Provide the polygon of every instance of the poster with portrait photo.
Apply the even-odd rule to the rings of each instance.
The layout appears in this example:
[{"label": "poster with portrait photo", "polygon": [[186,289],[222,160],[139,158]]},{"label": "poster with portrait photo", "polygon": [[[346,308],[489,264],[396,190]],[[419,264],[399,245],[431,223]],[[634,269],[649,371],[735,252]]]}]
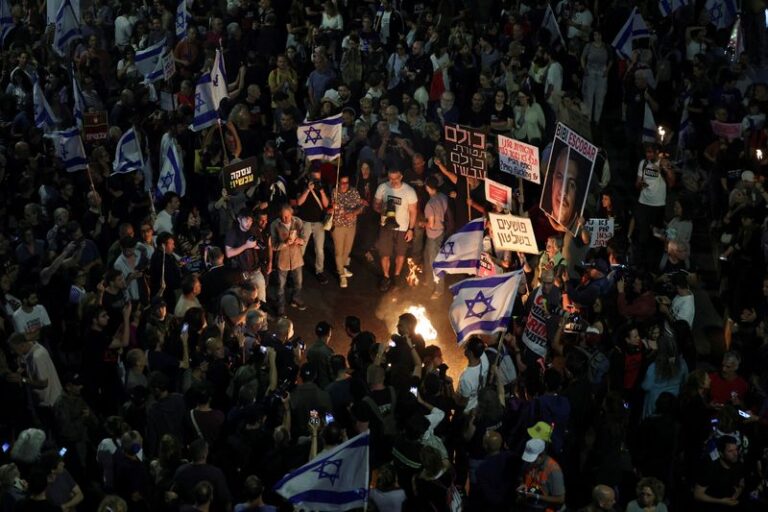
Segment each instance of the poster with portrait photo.
[{"label": "poster with portrait photo", "polygon": [[561,232],[569,231],[576,236],[578,219],[582,216],[586,201],[598,150],[594,145],[564,124],[559,123],[556,130],[540,200],[540,208],[552,221],[561,227]]}]

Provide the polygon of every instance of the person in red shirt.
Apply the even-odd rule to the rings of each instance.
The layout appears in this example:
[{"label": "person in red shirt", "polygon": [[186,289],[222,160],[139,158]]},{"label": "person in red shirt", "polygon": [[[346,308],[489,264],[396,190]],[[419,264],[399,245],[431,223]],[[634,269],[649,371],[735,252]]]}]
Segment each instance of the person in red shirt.
[{"label": "person in red shirt", "polygon": [[742,404],[748,390],[748,384],[737,372],[741,362],[741,358],[738,352],[732,351],[724,353],[720,372],[714,372],[710,374],[711,384],[710,392],[711,402],[714,405],[730,404],[737,406]]},{"label": "person in red shirt", "polygon": [[632,287],[629,293],[625,293],[625,280],[621,279],[617,281],[617,302],[619,314],[635,321],[642,322],[648,321],[652,319],[656,313],[657,307],[654,293],[652,289],[652,282],[647,274],[642,274],[632,277],[631,285]]}]

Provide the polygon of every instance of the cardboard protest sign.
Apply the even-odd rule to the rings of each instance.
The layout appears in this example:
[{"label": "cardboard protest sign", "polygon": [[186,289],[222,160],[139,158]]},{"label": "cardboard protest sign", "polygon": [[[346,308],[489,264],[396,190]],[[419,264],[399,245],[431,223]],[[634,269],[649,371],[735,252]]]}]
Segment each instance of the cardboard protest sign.
[{"label": "cardboard protest sign", "polygon": [[562,123],[558,123],[545,177],[539,206],[547,216],[561,227],[562,231],[570,231],[573,235],[577,234],[577,222],[584,209],[598,151],[596,146]]},{"label": "cardboard protest sign", "polygon": [[536,147],[502,135],[498,135],[498,140],[499,162],[501,171],[519,177],[540,185],[540,170],[539,151]]},{"label": "cardboard protest sign", "polygon": [[486,163],[485,154],[486,136],[483,132],[469,128],[451,124],[446,124],[444,128],[444,137],[452,171],[458,175],[484,179],[486,175]]},{"label": "cardboard protest sign", "polygon": [[93,143],[107,139],[109,127],[107,113],[106,111],[99,111],[95,112],[83,112],[83,119],[84,141],[87,143]]},{"label": "cardboard protest sign", "polygon": [[224,185],[228,192],[235,192],[239,190],[245,189],[255,184],[257,164],[257,159],[253,157],[242,161],[225,166],[222,170],[222,177]]},{"label": "cardboard protest sign", "polygon": [[589,219],[585,224],[584,229],[590,232],[590,247],[605,247],[614,234],[615,224],[614,219]]},{"label": "cardboard protest sign", "polygon": [[512,197],[512,189],[509,187],[487,178],[485,179],[485,196],[488,201],[501,207],[508,210],[511,209]]},{"label": "cardboard protest sign", "polygon": [[490,223],[494,246],[498,250],[505,250],[535,254],[539,253],[532,225],[531,220],[527,218],[514,216],[510,214],[499,214],[489,213]]}]

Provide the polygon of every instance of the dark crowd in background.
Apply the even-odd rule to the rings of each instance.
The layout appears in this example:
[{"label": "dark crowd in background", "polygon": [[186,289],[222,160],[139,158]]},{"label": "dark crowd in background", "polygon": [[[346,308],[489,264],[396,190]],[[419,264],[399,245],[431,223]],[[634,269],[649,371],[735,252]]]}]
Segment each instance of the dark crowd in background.
[{"label": "dark crowd in background", "polygon": [[[371,431],[371,510],[381,511],[681,511],[764,510],[768,509],[768,239],[765,180],[768,157],[768,6],[760,0],[734,2],[741,10],[742,52],[728,52],[731,30],[712,20],[720,1],[541,0],[193,0],[186,38],[176,39],[176,1],[80,0],[81,35],[64,58],[53,52],[45,2],[5,0],[12,25],[3,38],[0,106],[0,443],[0,511],[270,511],[292,507],[271,489],[285,474],[362,431]],[[525,272],[513,322],[504,336],[470,338],[462,348],[467,366],[448,370],[441,349],[456,339],[424,344],[411,314],[401,315],[393,339],[376,339],[361,318],[341,315],[306,327],[312,338],[296,337],[292,318],[315,306],[302,293],[303,286],[361,289],[350,269],[376,274],[370,296],[406,289],[407,258],[421,266],[432,318],[445,313],[449,292],[430,267],[448,234],[493,210],[481,181],[452,174],[442,135],[447,122],[487,132],[487,176],[516,190],[513,212],[531,217],[542,254],[531,256],[487,249],[500,270]],[[541,187],[501,172],[494,135],[510,136],[546,151],[560,120],[601,148],[575,237],[538,208]],[[68,174],[33,117],[33,85],[38,83],[63,128],[73,126],[73,74],[81,88],[88,112],[107,112],[106,139],[85,144],[90,169]],[[197,81],[220,47],[230,84],[221,108],[222,126],[191,132]],[[305,161],[296,133],[300,123],[341,113],[343,142],[339,174],[336,162]],[[155,175],[112,173],[117,140],[127,129],[135,128]],[[135,54],[166,38],[176,70],[171,80],[147,83],[135,64]],[[182,157],[186,189],[159,195],[160,144],[176,144]],[[635,6],[651,30],[624,59],[610,46]],[[226,192],[220,174],[225,164],[255,157],[257,182],[245,191]],[[614,235],[605,248],[589,248],[589,218],[614,219]],[[672,137],[643,144],[646,105]],[[730,137],[714,133],[712,121],[741,125]],[[334,230],[323,229],[328,212],[334,212]],[[561,33],[553,35],[549,7]],[[660,4],[677,5],[665,17]]]}]

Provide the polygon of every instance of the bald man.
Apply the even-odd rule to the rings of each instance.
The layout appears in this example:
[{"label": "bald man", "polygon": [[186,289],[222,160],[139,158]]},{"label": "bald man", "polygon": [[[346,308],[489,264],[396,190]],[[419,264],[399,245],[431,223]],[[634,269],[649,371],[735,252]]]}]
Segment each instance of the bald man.
[{"label": "bald man", "polygon": [[590,505],[581,510],[581,512],[612,512],[616,510],[614,506],[616,503],[615,491],[609,486],[599,484],[594,487],[592,491],[592,501]]},{"label": "bald man", "polygon": [[476,505],[477,510],[495,511],[508,510],[507,504],[513,498],[508,482],[514,481],[514,469],[515,465],[511,458],[510,452],[504,449],[502,436],[498,432],[491,430],[486,430],[483,439],[483,449],[486,455],[475,471],[475,481],[471,488],[471,498]]}]

